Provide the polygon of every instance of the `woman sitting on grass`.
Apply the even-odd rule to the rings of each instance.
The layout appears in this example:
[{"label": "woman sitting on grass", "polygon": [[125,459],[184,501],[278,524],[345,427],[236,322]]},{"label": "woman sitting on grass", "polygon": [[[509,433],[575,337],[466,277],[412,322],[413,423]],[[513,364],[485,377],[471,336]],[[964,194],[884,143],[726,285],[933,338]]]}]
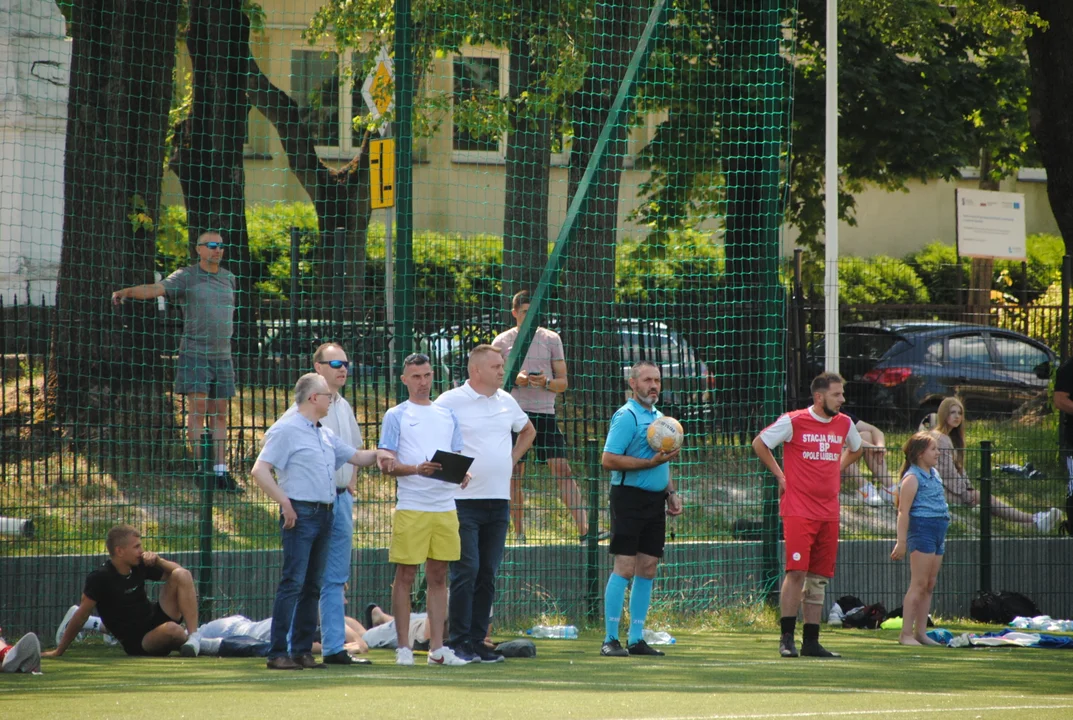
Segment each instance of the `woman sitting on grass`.
[{"label": "woman sitting on grass", "polygon": [[902,645],[939,645],[926,635],[928,616],[938,573],[943,559],[949,515],[942,479],[936,471],[940,453],[936,440],[930,433],[922,431],[915,434],[907,441],[903,449],[906,457],[900,473],[902,477],[898,502],[897,541],[890,558],[897,562],[909,553],[911,571],[910,584],[903,601],[903,624],[899,640]]},{"label": "woman sitting on grass", "polygon": [[[939,458],[937,469],[947,493],[947,500],[953,504],[973,507],[979,504],[979,493],[972,486],[965,471],[965,429],[964,406],[958,398],[948,397],[940,404],[933,434],[938,444]],[[1055,508],[1033,514],[1019,510],[999,498],[992,497],[991,503],[992,513],[996,516],[1012,522],[1036,527],[1040,532],[1051,532],[1062,518],[1062,512]]]}]

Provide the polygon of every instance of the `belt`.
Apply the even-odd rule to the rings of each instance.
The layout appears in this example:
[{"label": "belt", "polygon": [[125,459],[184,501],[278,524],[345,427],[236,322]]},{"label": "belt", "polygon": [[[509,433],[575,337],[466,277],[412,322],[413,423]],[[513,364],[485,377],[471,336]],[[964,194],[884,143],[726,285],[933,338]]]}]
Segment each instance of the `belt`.
[{"label": "belt", "polygon": [[322,503],[322,502],[299,500],[291,500],[292,505],[297,504],[316,507],[321,508],[325,508],[330,510],[334,508],[334,502]]},{"label": "belt", "polygon": [[342,494],[348,491],[349,487],[348,486],[345,486],[341,487],[337,487],[336,490],[337,496]]}]

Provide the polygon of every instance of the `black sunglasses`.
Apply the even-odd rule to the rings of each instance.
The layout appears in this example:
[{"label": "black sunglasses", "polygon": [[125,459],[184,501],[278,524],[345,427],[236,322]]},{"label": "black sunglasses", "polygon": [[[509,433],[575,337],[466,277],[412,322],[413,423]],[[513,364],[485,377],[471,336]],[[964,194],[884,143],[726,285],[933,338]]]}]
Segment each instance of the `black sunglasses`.
[{"label": "black sunglasses", "polygon": [[199,244],[200,247],[205,247],[211,250],[215,250],[223,248],[225,244],[222,242],[217,242],[213,241]]},{"label": "black sunglasses", "polygon": [[328,364],[332,369],[349,368],[350,366],[349,361],[339,360],[333,360],[329,361],[318,361],[322,364]]}]

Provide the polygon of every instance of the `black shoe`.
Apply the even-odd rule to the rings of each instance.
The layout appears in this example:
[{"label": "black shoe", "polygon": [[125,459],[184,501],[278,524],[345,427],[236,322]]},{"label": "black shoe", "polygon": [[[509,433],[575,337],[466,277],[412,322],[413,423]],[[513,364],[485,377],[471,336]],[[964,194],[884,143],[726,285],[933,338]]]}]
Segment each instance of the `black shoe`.
[{"label": "black shoe", "polygon": [[230,472],[225,472],[215,474],[215,491],[233,494],[242,494],[246,491],[235,481]]},{"label": "black shoe", "polygon": [[268,669],[279,670],[304,670],[303,666],[291,658],[286,656],[281,656],[268,659],[266,664]]},{"label": "black shoe", "polygon": [[426,640],[422,641],[419,640],[414,642],[412,650],[417,651],[421,651],[428,652],[430,649],[430,641]]},{"label": "black shoe", "polygon": [[372,617],[372,613],[375,608],[378,607],[377,603],[368,603],[365,608],[363,617],[365,624],[365,628],[367,631],[374,627]]},{"label": "black shoe", "polygon": [[642,639],[637,642],[632,644],[627,647],[628,654],[632,656],[665,656],[664,652],[651,647]]},{"label": "black shoe", "polygon": [[795,645],[793,633],[785,633],[780,636],[779,652],[782,657],[798,657],[799,655]]},{"label": "black shoe", "polygon": [[305,669],[328,669],[326,664],[317,662],[311,654],[305,654],[293,659],[295,662]]},{"label": "black shoe", "polygon": [[470,652],[478,657],[482,663],[497,663],[505,661],[505,657],[501,654],[489,648],[482,642],[468,644],[467,648]]},{"label": "black shoe", "polygon": [[628,657],[630,654],[626,648],[623,648],[618,639],[613,639],[603,643],[600,652],[601,656],[618,657]]},{"label": "black shoe", "polygon": [[801,656],[832,658],[838,658],[842,655],[825,649],[817,640],[807,640],[802,643]]},{"label": "black shoe", "polygon": [[358,658],[354,657],[348,652],[344,650],[333,654],[324,656],[322,658],[324,665],[372,665],[371,660],[364,658]]}]

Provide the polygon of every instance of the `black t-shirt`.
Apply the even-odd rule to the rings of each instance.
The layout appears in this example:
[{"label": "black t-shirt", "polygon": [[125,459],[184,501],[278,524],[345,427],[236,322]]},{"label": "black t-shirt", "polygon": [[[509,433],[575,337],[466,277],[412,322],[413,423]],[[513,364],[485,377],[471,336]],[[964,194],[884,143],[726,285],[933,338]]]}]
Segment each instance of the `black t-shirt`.
[{"label": "black t-shirt", "polygon": [[[1073,399],[1073,358],[1063,363],[1057,371],[1054,390],[1057,392],[1067,392]],[[1066,449],[1073,450],[1073,416],[1066,413],[1061,413],[1060,420],[1064,426],[1064,431],[1063,436]]]},{"label": "black t-shirt", "polygon": [[121,575],[111,561],[105,561],[102,566],[87,577],[83,593],[97,603],[98,613],[110,633],[120,640],[143,628],[153,615],[154,605],[149,602],[145,588],[145,581],[161,581],[165,574],[159,566],[146,567],[143,563],[133,567],[128,575]]}]

